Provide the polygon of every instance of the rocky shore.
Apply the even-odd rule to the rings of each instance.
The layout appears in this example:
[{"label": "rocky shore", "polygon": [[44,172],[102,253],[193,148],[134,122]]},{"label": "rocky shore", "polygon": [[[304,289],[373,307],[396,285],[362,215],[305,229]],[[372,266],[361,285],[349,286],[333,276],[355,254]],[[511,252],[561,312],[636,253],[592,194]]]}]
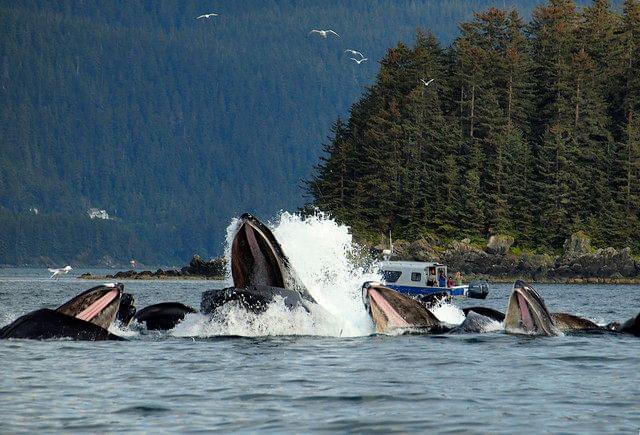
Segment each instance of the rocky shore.
[{"label": "rocky shore", "polygon": [[[476,279],[484,279],[494,282],[512,282],[519,277],[534,282],[599,283],[640,284],[640,260],[634,257],[629,248],[620,249],[608,248],[594,249],[588,236],[578,231],[565,241],[562,254],[558,255],[540,254],[512,249],[513,238],[509,236],[495,235],[490,237],[485,246],[481,247],[467,239],[453,242],[446,246],[439,245],[437,241],[423,239],[411,242],[401,241],[394,242],[394,255],[391,259],[421,261],[438,261],[446,264],[451,272],[459,271],[464,275],[466,280]],[[378,245],[374,250],[381,251],[383,247]]]},{"label": "rocky shore", "polygon": [[[611,247],[598,249],[594,249],[588,236],[578,231],[565,241],[561,255],[540,254],[513,249],[513,238],[505,235],[495,235],[490,237],[484,246],[473,244],[468,238],[444,245],[436,240],[421,239],[413,242],[399,240],[394,242],[393,260],[436,261],[446,264],[452,274],[460,270],[466,281],[482,279],[494,282],[512,282],[519,278],[534,282],[596,284],[640,284],[640,259],[633,256],[629,248],[617,249]],[[130,270],[104,276],[85,274],[78,277],[84,279],[129,279],[133,280],[192,279],[225,279],[227,267],[226,260],[221,257],[205,261],[195,254],[189,264],[179,270],[171,269],[146,270],[140,271]],[[372,254],[380,256],[384,246],[379,245],[371,248]]]},{"label": "rocky shore", "polygon": [[199,255],[194,255],[189,265],[178,270],[172,269],[158,269],[155,271],[146,270],[140,271],[131,270],[118,272],[114,274],[104,275],[94,275],[87,273],[78,277],[84,279],[130,279],[134,280],[175,279],[209,279],[220,280],[225,278],[226,270],[226,260],[221,257],[215,258],[208,261],[202,260]]}]

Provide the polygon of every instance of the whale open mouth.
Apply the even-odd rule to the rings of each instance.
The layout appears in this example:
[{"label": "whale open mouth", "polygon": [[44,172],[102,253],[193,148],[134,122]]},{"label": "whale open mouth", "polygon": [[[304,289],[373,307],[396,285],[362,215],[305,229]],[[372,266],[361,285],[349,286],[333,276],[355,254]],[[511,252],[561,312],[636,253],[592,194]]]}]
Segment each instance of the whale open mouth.
[{"label": "whale open mouth", "polygon": [[106,329],[110,327],[118,312],[120,304],[120,300],[124,286],[121,284],[109,284],[92,288],[78,295],[56,309],[59,312],[94,324]]},{"label": "whale open mouth", "polygon": [[559,331],[541,296],[530,286],[519,280],[514,285],[508,304],[505,319],[505,331],[513,333],[521,333],[541,335],[558,335]]},{"label": "whale open mouth", "polygon": [[366,282],[362,288],[362,296],[364,305],[371,317],[377,332],[382,333],[388,332],[394,329],[403,328],[416,328],[433,330],[441,327],[439,320],[423,305],[409,296],[403,295],[376,282]]},{"label": "whale open mouth", "polygon": [[270,230],[259,221],[249,214],[245,214],[241,216],[237,231],[232,244],[231,253],[231,267],[234,286],[239,288],[251,286],[267,286],[285,288],[285,278],[283,272],[283,263],[287,261],[279,244]]}]

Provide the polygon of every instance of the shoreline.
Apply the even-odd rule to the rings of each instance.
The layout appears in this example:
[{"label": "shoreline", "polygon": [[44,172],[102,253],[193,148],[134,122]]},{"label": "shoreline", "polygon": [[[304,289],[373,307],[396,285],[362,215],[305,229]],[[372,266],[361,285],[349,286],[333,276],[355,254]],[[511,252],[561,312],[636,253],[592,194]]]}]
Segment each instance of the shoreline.
[{"label": "shoreline", "polygon": [[87,280],[117,280],[140,281],[180,280],[188,280],[195,281],[202,280],[223,281],[227,278],[224,276],[197,276],[193,275],[189,276],[149,276],[136,277],[132,276],[124,277],[117,277],[114,275],[93,275],[87,273],[76,277],[76,279]]},{"label": "shoreline", "polygon": [[[532,278],[524,278],[521,276],[502,276],[476,275],[470,274],[465,277],[467,283],[478,280],[484,280],[491,284],[509,284],[521,279],[532,284],[598,284],[623,285],[640,285],[640,277],[623,277],[619,278],[607,277],[579,277],[557,278],[544,277]],[[178,276],[172,275],[138,274],[134,276],[94,275],[87,273],[76,277],[76,279],[89,280],[112,280],[145,281],[179,280],[194,281],[223,281],[228,278],[224,276],[183,275]]]}]

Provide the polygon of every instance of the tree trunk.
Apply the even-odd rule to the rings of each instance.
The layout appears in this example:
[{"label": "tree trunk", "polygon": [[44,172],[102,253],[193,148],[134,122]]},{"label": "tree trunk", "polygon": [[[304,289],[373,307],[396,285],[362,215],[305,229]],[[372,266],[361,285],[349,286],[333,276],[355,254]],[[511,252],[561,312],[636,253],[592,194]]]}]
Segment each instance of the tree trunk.
[{"label": "tree trunk", "polygon": [[473,138],[474,136],[474,123],[475,103],[475,83],[472,87],[470,115],[470,137]]}]

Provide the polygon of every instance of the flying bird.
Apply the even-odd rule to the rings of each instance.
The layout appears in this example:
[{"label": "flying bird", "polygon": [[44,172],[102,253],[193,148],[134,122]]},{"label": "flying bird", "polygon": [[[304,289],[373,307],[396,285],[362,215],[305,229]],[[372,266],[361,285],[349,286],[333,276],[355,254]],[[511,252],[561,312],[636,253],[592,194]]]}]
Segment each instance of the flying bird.
[{"label": "flying bird", "polygon": [[209,13],[207,14],[203,14],[197,17],[196,18],[196,19],[200,19],[214,17],[220,15],[216,13]]},{"label": "flying bird", "polygon": [[433,78],[428,81],[426,81],[422,78],[420,78],[420,80],[425,86],[429,86],[435,79]]},{"label": "flying bird", "polygon": [[72,270],[72,266],[67,265],[67,266],[61,269],[53,269],[49,268],[48,271],[52,273],[50,279],[54,278],[59,279],[59,276],[67,274],[68,272]]},{"label": "flying bird", "polygon": [[327,30],[320,30],[314,29],[309,32],[309,35],[316,33],[323,37],[323,38],[327,38],[328,34],[332,34],[336,36],[337,37],[341,37],[334,31],[329,29]]},{"label": "flying bird", "polygon": [[353,58],[349,58],[352,60],[358,64],[358,65],[362,63],[363,62],[369,60],[366,58],[358,59],[351,57]]},{"label": "flying bird", "polygon": [[361,52],[354,50],[350,49],[346,49],[345,52],[346,53],[350,53],[355,56],[361,56],[359,57],[364,58],[364,56]]}]

